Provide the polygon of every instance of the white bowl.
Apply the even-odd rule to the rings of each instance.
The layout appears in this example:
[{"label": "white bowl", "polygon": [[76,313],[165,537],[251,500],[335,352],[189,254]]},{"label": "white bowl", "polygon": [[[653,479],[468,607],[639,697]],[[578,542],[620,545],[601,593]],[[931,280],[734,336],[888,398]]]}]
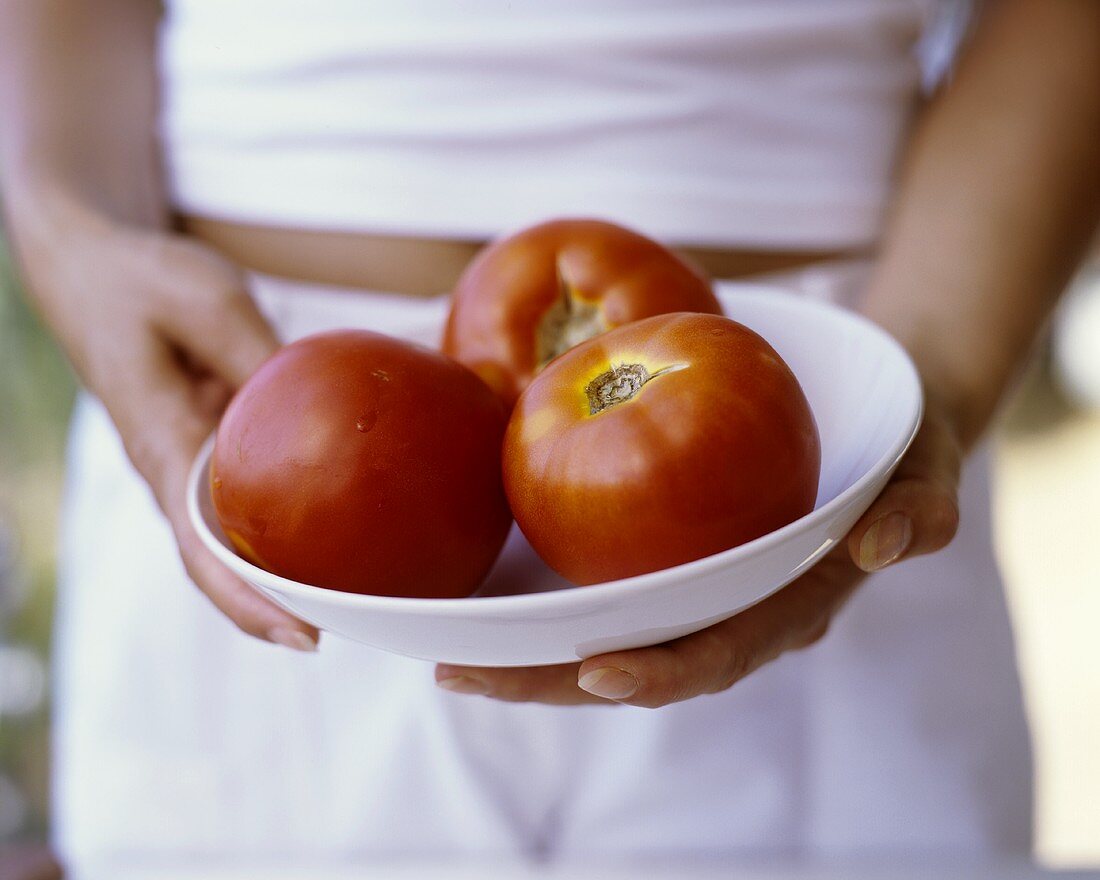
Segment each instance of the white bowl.
[{"label": "white bowl", "polygon": [[727,314],[763,335],[789,364],[801,382],[818,423],[822,449],[822,466],[816,510],[787,526],[741,546],[670,569],[593,586],[573,587],[542,563],[515,526],[500,558],[479,592],[468,599],[410,599],[345,593],[294,582],[263,570],[238,557],[217,524],[208,489],[208,468],[212,439],[203,447],[190,473],[188,504],[192,521],[205,545],[229,568],[285,609],[326,631],[393,652],[436,661],[479,666],[525,666],[568,662],[605,652],[660,643],[712,625],[764,599],[808,569],[842,538],[882,489],[918,429],[923,407],[918,374],[905,352],[887,333],[858,315],[838,307],[770,290],[745,292],[726,302]]}]

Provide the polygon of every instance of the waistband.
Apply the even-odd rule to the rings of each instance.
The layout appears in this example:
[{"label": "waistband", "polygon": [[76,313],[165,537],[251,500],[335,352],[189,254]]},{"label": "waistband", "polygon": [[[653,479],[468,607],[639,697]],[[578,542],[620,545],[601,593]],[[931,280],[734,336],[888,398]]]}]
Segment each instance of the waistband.
[{"label": "waistband", "polygon": [[[450,305],[450,297],[445,293],[432,297],[418,297],[386,291],[340,287],[253,273],[249,277],[250,289],[258,306],[286,342],[314,333],[340,328],[370,329],[428,346],[438,347]],[[850,307],[856,304],[873,267],[873,260],[862,257],[817,264],[792,270],[740,279],[716,279],[713,286],[722,302],[745,291],[773,290],[789,292]]]}]

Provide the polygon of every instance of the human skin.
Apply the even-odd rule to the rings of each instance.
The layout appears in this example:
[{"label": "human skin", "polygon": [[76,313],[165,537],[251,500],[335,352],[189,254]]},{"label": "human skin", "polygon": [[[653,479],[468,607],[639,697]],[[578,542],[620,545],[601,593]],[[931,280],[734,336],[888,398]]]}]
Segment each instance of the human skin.
[{"label": "human skin", "polygon": [[130,459],[151,488],[174,533],[184,565],[193,581],[226,616],[249,634],[299,650],[315,649],[317,630],[283,611],[224,568],[203,546],[187,519],[184,490],[189,465],[231,394],[279,344],[248,295],[242,271],[213,250],[170,230],[154,139],[155,90],[153,36],[160,6],[148,0],[0,0],[0,180],[8,230],[31,298],[67,354],[83,383],[103,402],[120,433]]},{"label": "human skin", "polygon": [[[946,546],[957,527],[956,495],[962,456],[984,429],[1096,226],[1100,130],[1100,5],[1088,0],[1005,0],[983,18],[951,86],[928,105],[910,143],[884,248],[862,309],[906,345],[923,376],[928,407],[920,433],[886,489],[837,550],[793,585],[731,620],[665,645],[590,658],[582,663],[515,671],[437,666],[436,679],[451,691],[553,703],[612,702],[656,706],[724,689],[774,657],[817,640],[867,572]],[[315,647],[317,632],[264,600],[212,560],[187,524],[182,495],[187,466],[228,395],[277,344],[245,292],[242,271],[214,251],[169,230],[153,137],[154,79],[151,36],[157,7],[145,0],[0,0],[0,175],[9,225],[32,297],[88,387],[105,402],[132,459],[172,524],[187,569],[202,591],[244,631],[296,648]]]},{"label": "human skin", "polygon": [[949,86],[928,103],[908,144],[892,218],[861,311],[901,340],[923,375],[927,407],[922,429],[889,484],[850,532],[846,543],[785,590],[729,620],[665,645],[592,657],[579,664],[525,669],[487,670],[440,665],[436,680],[450,690],[510,700],[568,703],[612,701],[651,708],[725,689],[785,651],[811,644],[824,636],[830,621],[870,571],[945,547],[955,534],[959,518],[956,497],[962,458],[983,432],[1096,230],[1100,208],[1100,5],[1092,0],[1005,0],[981,19]]}]

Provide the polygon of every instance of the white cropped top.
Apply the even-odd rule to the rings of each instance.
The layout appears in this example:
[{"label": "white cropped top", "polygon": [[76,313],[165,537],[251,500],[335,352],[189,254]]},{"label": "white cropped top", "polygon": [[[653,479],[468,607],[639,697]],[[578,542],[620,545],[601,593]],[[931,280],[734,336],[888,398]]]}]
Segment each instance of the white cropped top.
[{"label": "white cropped top", "polygon": [[941,4],[933,0],[170,0],[161,35],[162,136],[171,193],[178,210],[210,217],[286,226],[479,239],[557,215],[592,215],[624,222],[669,243],[794,248],[856,247],[873,241],[887,206],[897,155],[922,86],[916,46]]}]

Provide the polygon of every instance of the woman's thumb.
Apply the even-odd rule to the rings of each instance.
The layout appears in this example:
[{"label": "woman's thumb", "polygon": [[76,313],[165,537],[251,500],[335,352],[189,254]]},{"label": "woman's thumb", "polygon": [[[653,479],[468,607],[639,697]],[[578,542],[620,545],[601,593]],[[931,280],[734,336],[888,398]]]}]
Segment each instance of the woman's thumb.
[{"label": "woman's thumb", "polygon": [[950,543],[958,529],[959,517],[957,494],[962,456],[960,446],[947,421],[937,414],[928,414],[909,451],[886,487],[848,534],[849,553],[858,567],[869,572],[878,570],[907,557],[935,552]]}]

